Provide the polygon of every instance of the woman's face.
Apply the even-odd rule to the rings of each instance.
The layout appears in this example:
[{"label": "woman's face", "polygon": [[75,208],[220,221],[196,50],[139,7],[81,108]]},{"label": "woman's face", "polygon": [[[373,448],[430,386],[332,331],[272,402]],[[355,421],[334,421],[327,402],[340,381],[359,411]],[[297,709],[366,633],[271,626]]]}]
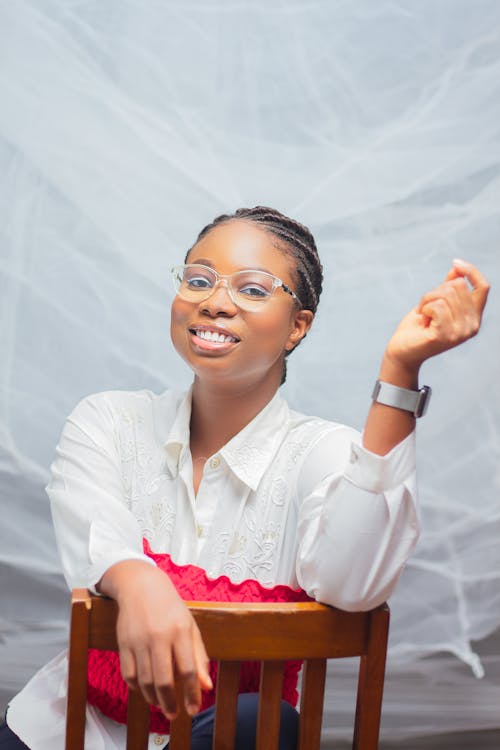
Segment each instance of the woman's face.
[{"label": "woman's face", "polygon": [[[187,301],[178,295],[173,301],[171,319],[171,335],[175,348],[199,378],[212,380],[219,384],[232,382],[250,386],[268,378],[275,378],[277,387],[281,379],[285,351],[293,349],[310,327],[313,317],[312,311],[300,310],[292,297],[280,288],[256,311],[241,310],[230,298],[226,284],[218,284],[210,297],[200,302]],[[191,249],[187,263],[200,263],[212,267],[222,276],[246,269],[264,270],[279,278],[292,289],[296,290],[293,259],[273,245],[273,236],[252,224],[241,220],[234,220],[216,227]],[[215,343],[199,336],[207,336],[207,332],[222,333],[232,339]]]}]

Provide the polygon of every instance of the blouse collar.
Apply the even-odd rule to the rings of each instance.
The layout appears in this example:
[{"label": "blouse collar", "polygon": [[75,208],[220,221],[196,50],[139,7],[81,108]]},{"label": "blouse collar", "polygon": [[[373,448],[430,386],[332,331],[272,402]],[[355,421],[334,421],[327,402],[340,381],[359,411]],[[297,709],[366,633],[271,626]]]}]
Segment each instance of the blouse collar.
[{"label": "blouse collar", "polygon": [[[289,408],[278,390],[271,400],[246,426],[221,448],[218,455],[222,457],[230,469],[237,477],[254,491],[271,463],[279,447],[287,432],[289,420]],[[189,430],[192,401],[192,386],[178,403],[173,423],[164,445],[166,451],[167,465],[171,474],[176,476],[189,448]]]}]

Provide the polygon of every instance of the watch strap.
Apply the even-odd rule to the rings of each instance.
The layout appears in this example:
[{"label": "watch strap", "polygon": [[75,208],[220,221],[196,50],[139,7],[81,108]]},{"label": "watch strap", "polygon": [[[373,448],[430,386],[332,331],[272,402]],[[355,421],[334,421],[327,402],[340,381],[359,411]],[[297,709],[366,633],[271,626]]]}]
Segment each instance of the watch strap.
[{"label": "watch strap", "polygon": [[407,389],[377,380],[372,395],[372,400],[381,404],[411,412],[417,419],[426,413],[432,392],[430,386],[423,386],[417,391]]}]

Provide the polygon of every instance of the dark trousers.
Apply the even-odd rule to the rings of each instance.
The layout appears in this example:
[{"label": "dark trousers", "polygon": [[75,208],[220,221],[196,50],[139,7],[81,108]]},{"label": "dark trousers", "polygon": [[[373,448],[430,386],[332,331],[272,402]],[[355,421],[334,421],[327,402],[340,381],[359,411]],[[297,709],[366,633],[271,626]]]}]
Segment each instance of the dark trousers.
[{"label": "dark trousers", "polygon": [[[255,750],[256,730],[258,703],[258,693],[253,693],[239,694],[238,703],[237,728],[236,733],[235,750]],[[213,707],[201,713],[193,719],[192,731],[191,750],[212,750],[212,736],[214,727],[215,711]],[[279,750],[296,750],[298,731],[298,713],[290,704],[282,699],[281,706],[281,717],[279,743]]]},{"label": "dark trousers", "polygon": [[[255,744],[258,696],[254,693],[240,695],[238,701],[238,714],[235,750],[255,750]],[[193,718],[191,750],[211,750],[214,724],[214,708],[210,708]],[[282,701],[279,746],[279,750],[295,750],[297,742],[298,722],[298,713],[288,702]],[[0,750],[30,750],[4,723],[0,727]]]},{"label": "dark trousers", "polygon": [[5,722],[0,724],[0,750],[29,750],[25,744],[13,733]]}]

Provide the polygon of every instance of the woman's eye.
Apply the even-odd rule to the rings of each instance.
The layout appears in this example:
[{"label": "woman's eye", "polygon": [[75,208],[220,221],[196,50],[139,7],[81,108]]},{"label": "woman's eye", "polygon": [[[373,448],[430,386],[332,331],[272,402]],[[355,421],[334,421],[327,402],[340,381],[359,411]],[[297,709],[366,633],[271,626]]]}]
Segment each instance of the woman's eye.
[{"label": "woman's eye", "polygon": [[185,279],[186,282],[190,288],[199,289],[203,289],[212,287],[211,281],[207,278],[200,276],[192,277]]},{"label": "woman's eye", "polygon": [[265,289],[261,287],[254,284],[248,284],[239,288],[239,293],[246,296],[260,298],[265,298],[269,296],[269,292]]}]

